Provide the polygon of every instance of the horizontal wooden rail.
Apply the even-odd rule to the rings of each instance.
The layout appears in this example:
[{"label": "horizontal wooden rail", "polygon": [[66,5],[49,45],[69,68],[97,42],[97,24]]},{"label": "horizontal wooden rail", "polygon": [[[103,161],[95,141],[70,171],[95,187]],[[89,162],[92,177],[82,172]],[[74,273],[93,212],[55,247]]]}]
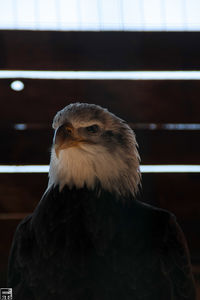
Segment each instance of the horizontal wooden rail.
[{"label": "horizontal wooden rail", "polygon": [[48,174],[0,174],[1,181],[0,188],[0,213],[5,215],[3,215],[6,219],[5,213],[28,213],[32,212],[37,204],[41,198],[47,186],[48,180]]},{"label": "horizontal wooden rail", "polygon": [[97,104],[107,108],[114,113],[129,122],[149,123],[195,123],[199,122],[200,100],[199,102],[200,88],[200,80],[142,80],[138,81],[132,80],[57,80],[49,80],[23,79],[24,86],[24,90],[18,92],[11,89],[10,86],[12,79],[0,79],[1,98],[3,104],[1,108],[0,117],[1,122],[22,123],[35,123],[39,122],[42,123],[46,122],[51,124],[53,117],[57,111],[72,102],[85,102]]},{"label": "horizontal wooden rail", "polygon": [[200,69],[200,32],[72,32],[38,31],[24,31],[4,30],[0,32],[0,69],[7,69],[58,70],[180,70],[193,70]]},{"label": "horizontal wooden rail", "polygon": [[[147,130],[149,129],[144,130],[136,129],[135,132],[137,141],[139,145],[139,151],[141,158],[141,164],[200,164],[200,130]],[[5,129],[0,130],[0,138],[2,142],[0,150],[0,164],[49,164],[50,158],[50,151],[53,138],[53,130],[49,128],[40,130],[36,129],[21,130]]]},{"label": "horizontal wooden rail", "polygon": [[[198,196],[200,175],[199,173],[189,174],[182,173],[177,175],[173,173],[157,174],[146,174],[148,173],[142,175],[142,188],[137,196],[143,201],[154,204],[170,210],[178,216],[182,220],[187,220],[183,218],[187,217],[198,221],[200,216],[199,208],[199,198]],[[48,182],[48,177],[46,173],[38,174],[14,174],[0,174],[0,213],[4,214],[7,213],[23,213],[32,212],[44,193]]]}]

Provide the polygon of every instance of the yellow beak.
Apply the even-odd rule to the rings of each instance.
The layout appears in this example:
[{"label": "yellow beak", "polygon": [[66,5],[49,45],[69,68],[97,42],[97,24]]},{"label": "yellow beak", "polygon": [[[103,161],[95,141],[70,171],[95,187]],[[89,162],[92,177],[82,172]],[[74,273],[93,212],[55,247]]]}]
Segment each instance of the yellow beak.
[{"label": "yellow beak", "polygon": [[54,145],[57,158],[59,155],[60,150],[62,150],[71,147],[77,147],[80,143],[81,141],[82,140],[74,136],[74,129],[72,125],[68,123],[64,124],[57,129],[54,136]]}]

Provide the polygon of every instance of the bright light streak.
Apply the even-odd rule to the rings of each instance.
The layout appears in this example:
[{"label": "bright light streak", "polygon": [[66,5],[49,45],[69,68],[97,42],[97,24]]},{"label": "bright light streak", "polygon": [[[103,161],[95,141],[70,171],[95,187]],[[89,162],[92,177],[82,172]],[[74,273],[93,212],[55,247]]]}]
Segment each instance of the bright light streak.
[{"label": "bright light streak", "polygon": [[200,124],[163,124],[162,127],[162,129],[169,130],[200,130]]},{"label": "bright light streak", "polygon": [[141,172],[144,173],[199,173],[200,171],[200,165],[141,165]]},{"label": "bright light streak", "polygon": [[[142,173],[200,173],[200,165],[141,165],[140,168]],[[48,173],[49,169],[49,165],[26,165],[20,166],[12,165],[1,165],[0,168],[0,173]]]},{"label": "bright light streak", "polygon": [[83,31],[100,30],[104,30],[147,31],[178,31],[176,30],[186,31],[190,30],[192,31],[200,29],[200,21],[199,17],[200,5],[200,1],[196,0],[123,0],[81,0],[77,1],[63,0],[15,0],[1,0],[0,19],[0,29],[45,30]]},{"label": "bright light streak", "polygon": [[200,130],[200,123],[129,123],[129,126],[133,129],[140,129],[157,130],[178,130]]},{"label": "bright light streak", "polygon": [[0,168],[0,173],[48,173],[49,171],[49,166],[47,165],[1,165]]},{"label": "bright light streak", "polygon": [[62,79],[94,80],[200,80],[200,71],[13,71],[15,70],[8,71],[0,71],[0,78],[5,79],[5,78],[32,79],[55,79],[59,80]]}]

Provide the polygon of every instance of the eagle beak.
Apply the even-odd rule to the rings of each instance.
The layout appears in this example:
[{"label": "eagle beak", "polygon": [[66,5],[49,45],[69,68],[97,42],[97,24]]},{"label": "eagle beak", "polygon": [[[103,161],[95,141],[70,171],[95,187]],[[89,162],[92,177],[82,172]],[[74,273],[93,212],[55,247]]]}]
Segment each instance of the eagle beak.
[{"label": "eagle beak", "polygon": [[74,135],[74,129],[72,125],[70,124],[64,124],[57,129],[54,136],[54,141],[53,139],[56,155],[58,159],[59,155],[59,151],[64,149],[75,146],[78,146],[80,142],[80,139],[77,139]]}]

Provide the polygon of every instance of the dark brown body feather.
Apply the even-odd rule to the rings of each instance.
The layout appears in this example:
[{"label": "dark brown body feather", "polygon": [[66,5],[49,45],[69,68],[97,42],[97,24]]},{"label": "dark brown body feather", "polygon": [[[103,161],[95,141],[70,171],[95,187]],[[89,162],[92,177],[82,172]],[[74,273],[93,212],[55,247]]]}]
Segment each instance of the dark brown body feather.
[{"label": "dark brown body feather", "polygon": [[81,300],[195,300],[195,291],[187,248],[184,237],[173,215],[166,211],[144,204],[133,199],[117,199],[109,193],[102,192],[100,197],[85,188],[79,190],[75,189],[69,190],[66,186],[60,194],[58,187],[51,189],[46,193],[33,214],[21,222],[17,229],[12,246],[9,264],[8,285],[14,289],[14,300],[50,300],[54,299]]}]

